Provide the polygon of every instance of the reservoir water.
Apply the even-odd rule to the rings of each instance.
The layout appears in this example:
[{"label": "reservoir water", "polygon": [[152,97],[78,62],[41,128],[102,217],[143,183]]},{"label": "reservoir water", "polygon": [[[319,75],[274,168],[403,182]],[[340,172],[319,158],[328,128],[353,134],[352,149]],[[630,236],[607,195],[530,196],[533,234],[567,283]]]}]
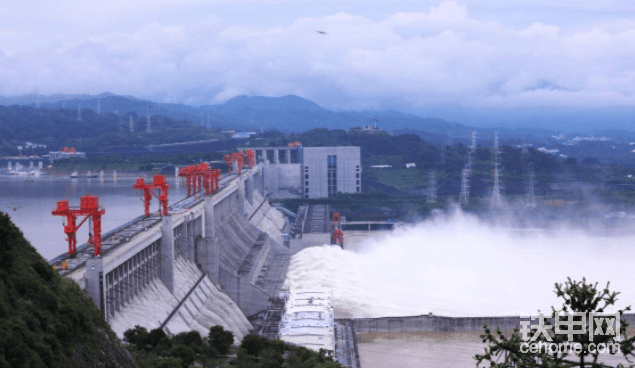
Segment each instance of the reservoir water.
[{"label": "reservoir water", "polygon": [[[11,176],[0,176],[0,211],[7,213],[31,243],[46,259],[50,259],[68,250],[66,236],[63,231],[63,217],[52,216],[51,212],[56,206],[57,200],[68,199],[71,206],[78,206],[80,197],[86,194],[97,195],[106,212],[102,219],[102,231],[106,232],[143,214],[142,192],[132,188],[136,178],[101,179],[72,179],[60,177],[46,176],[26,179],[25,177]],[[171,186],[169,190],[170,204],[186,196],[186,188],[175,182],[174,177],[166,176]],[[78,244],[84,244],[88,237],[88,226],[86,222],[78,231]],[[157,200],[152,201],[151,210],[157,211],[159,205]],[[149,176],[146,181],[152,180]]]}]

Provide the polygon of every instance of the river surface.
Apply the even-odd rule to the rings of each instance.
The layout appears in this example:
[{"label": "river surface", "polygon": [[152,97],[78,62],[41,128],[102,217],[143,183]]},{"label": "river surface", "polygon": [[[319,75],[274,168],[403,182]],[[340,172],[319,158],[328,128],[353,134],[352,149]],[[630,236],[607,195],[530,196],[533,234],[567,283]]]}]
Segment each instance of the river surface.
[{"label": "river surface", "polygon": [[[132,188],[136,178],[119,178],[114,181],[112,177],[103,179],[73,179],[49,176],[30,178],[11,176],[0,176],[0,211],[7,213],[31,243],[47,260],[68,251],[68,245],[63,229],[63,217],[51,215],[51,211],[55,209],[57,200],[68,199],[70,206],[78,206],[80,197],[88,193],[99,196],[100,205],[107,211],[102,218],[102,232],[106,232],[143,214],[143,204],[141,192]],[[186,196],[186,188],[175,181],[174,177],[166,176],[171,186],[169,192],[170,203],[174,203]],[[85,223],[78,232],[78,245],[85,243],[88,237],[88,223]],[[151,205],[151,210],[157,211],[159,207],[158,200],[154,199]],[[146,182],[151,180],[150,176],[146,178]]]},{"label": "river surface", "polygon": [[[472,367],[476,366],[475,354],[482,354],[486,345],[479,336],[482,332],[413,332],[409,333],[367,333],[358,335],[359,349],[362,367],[367,368],[449,368]],[[616,366],[620,363],[628,366],[628,362],[620,355],[601,354],[599,361],[611,366]],[[629,328],[628,336],[632,336],[635,329]],[[488,367],[489,364],[482,363],[479,367]],[[505,358],[501,356],[498,362],[502,362]],[[508,331],[504,331],[508,337]]]}]

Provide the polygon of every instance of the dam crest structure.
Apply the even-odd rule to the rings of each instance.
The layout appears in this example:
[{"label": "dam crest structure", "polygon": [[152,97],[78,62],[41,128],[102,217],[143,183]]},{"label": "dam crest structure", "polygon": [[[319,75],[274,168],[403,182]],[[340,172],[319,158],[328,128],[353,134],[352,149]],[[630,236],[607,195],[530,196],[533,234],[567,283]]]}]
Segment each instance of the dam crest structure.
[{"label": "dam crest structure", "polygon": [[220,325],[234,333],[237,342],[254,328],[247,317],[266,312],[270,299],[278,297],[291,257],[289,246],[283,235],[290,230],[289,222],[282,213],[271,206],[268,200],[268,162],[264,161],[244,170],[237,176],[235,172],[221,176],[219,192],[207,196],[200,192],[171,205],[168,215],[141,216],[102,235],[102,254],[95,256],[87,244],[81,245],[73,257],[63,254],[49,261],[53,265],[68,265],[60,273],[76,282],[98,306],[104,317],[121,338],[126,330],[138,325],[150,329],[161,328],[170,335],[195,330],[206,336],[211,326]]}]

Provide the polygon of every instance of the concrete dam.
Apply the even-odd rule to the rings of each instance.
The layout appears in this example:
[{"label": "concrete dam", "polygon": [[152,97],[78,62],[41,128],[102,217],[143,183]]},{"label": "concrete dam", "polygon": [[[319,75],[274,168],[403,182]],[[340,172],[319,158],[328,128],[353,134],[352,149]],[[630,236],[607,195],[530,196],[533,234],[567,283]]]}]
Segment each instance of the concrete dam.
[{"label": "concrete dam", "polygon": [[234,173],[221,175],[219,192],[208,196],[198,193],[171,205],[167,216],[142,216],[102,235],[102,255],[94,256],[91,247],[83,244],[73,258],[64,253],[49,262],[60,267],[65,260],[69,268],[60,272],[72,279],[92,298],[120,338],[126,330],[138,325],[151,329],[162,328],[169,334],[195,330],[206,336],[211,326],[220,325],[233,332],[238,342],[253,328],[247,317],[266,311],[271,298],[276,298],[285,276],[292,255],[283,236],[291,227],[281,212],[271,207],[267,199],[269,178],[267,163],[261,163],[243,171],[239,176]]}]

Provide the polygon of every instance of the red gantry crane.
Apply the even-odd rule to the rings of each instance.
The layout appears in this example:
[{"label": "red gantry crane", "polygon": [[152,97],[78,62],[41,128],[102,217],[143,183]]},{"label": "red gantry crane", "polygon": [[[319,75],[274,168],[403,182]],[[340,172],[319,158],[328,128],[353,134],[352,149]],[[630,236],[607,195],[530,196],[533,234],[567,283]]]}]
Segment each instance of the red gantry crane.
[{"label": "red gantry crane", "polygon": [[[77,242],[76,233],[87,219],[91,218],[93,226],[92,233],[89,237],[88,243],[93,244],[95,257],[101,254],[101,216],[105,214],[105,209],[99,207],[99,200],[97,196],[90,196],[88,194],[80,198],[80,207],[70,207],[68,200],[57,201],[57,209],[52,211],[52,215],[57,216],[66,216],[67,223],[64,227],[64,231],[67,235],[67,239],[69,244],[69,256],[75,255],[76,251]],[[80,222],[77,226],[77,216],[87,216]]]},{"label": "red gantry crane", "polygon": [[243,154],[239,152],[237,153],[232,153],[230,157],[230,155],[226,155],[224,159],[228,163],[229,169],[230,174],[232,170],[233,163],[236,163],[238,175],[240,175],[245,163]]},{"label": "red gantry crane", "polygon": [[341,216],[338,212],[334,212],[333,215],[333,227],[336,228],[340,228],[341,226]]},{"label": "red gantry crane", "polygon": [[255,165],[255,161],[256,155],[254,151],[249,149],[245,151],[244,155],[245,155],[247,159],[247,163],[246,166],[250,168],[253,168]]},{"label": "red gantry crane", "polygon": [[203,178],[203,186],[205,190],[205,194],[208,195],[215,193],[219,190],[219,183],[220,173],[221,173],[220,169],[210,169],[208,165],[206,170],[202,172]]},{"label": "red gantry crane", "polygon": [[333,244],[335,244],[340,245],[343,249],[343,233],[341,229],[341,220],[342,222],[341,216],[338,212],[334,212],[333,215]]},{"label": "red gantry crane", "polygon": [[187,197],[197,192],[196,187],[196,173],[195,169],[196,165],[192,165],[184,168],[180,168],[178,176],[181,177],[185,177],[186,179]]},{"label": "red gantry crane", "polygon": [[[170,186],[166,181],[165,176],[157,174],[153,178],[153,183],[145,183],[144,178],[138,178],[133,188],[143,190],[144,192],[144,198],[145,216],[150,217],[150,202],[153,196],[157,198],[161,205],[163,216],[168,215],[168,190]],[[155,192],[156,188],[160,190],[160,194],[158,196]]]},{"label": "red gantry crane", "polygon": [[343,248],[343,234],[342,230],[338,229],[335,229],[333,233],[333,243],[339,245]]},{"label": "red gantry crane", "polygon": [[180,169],[179,174],[180,177],[185,177],[186,179],[187,195],[189,196],[205,188],[205,194],[208,195],[212,194],[218,191],[219,189],[220,169],[211,169],[207,163],[200,163],[202,164],[188,166]]}]

